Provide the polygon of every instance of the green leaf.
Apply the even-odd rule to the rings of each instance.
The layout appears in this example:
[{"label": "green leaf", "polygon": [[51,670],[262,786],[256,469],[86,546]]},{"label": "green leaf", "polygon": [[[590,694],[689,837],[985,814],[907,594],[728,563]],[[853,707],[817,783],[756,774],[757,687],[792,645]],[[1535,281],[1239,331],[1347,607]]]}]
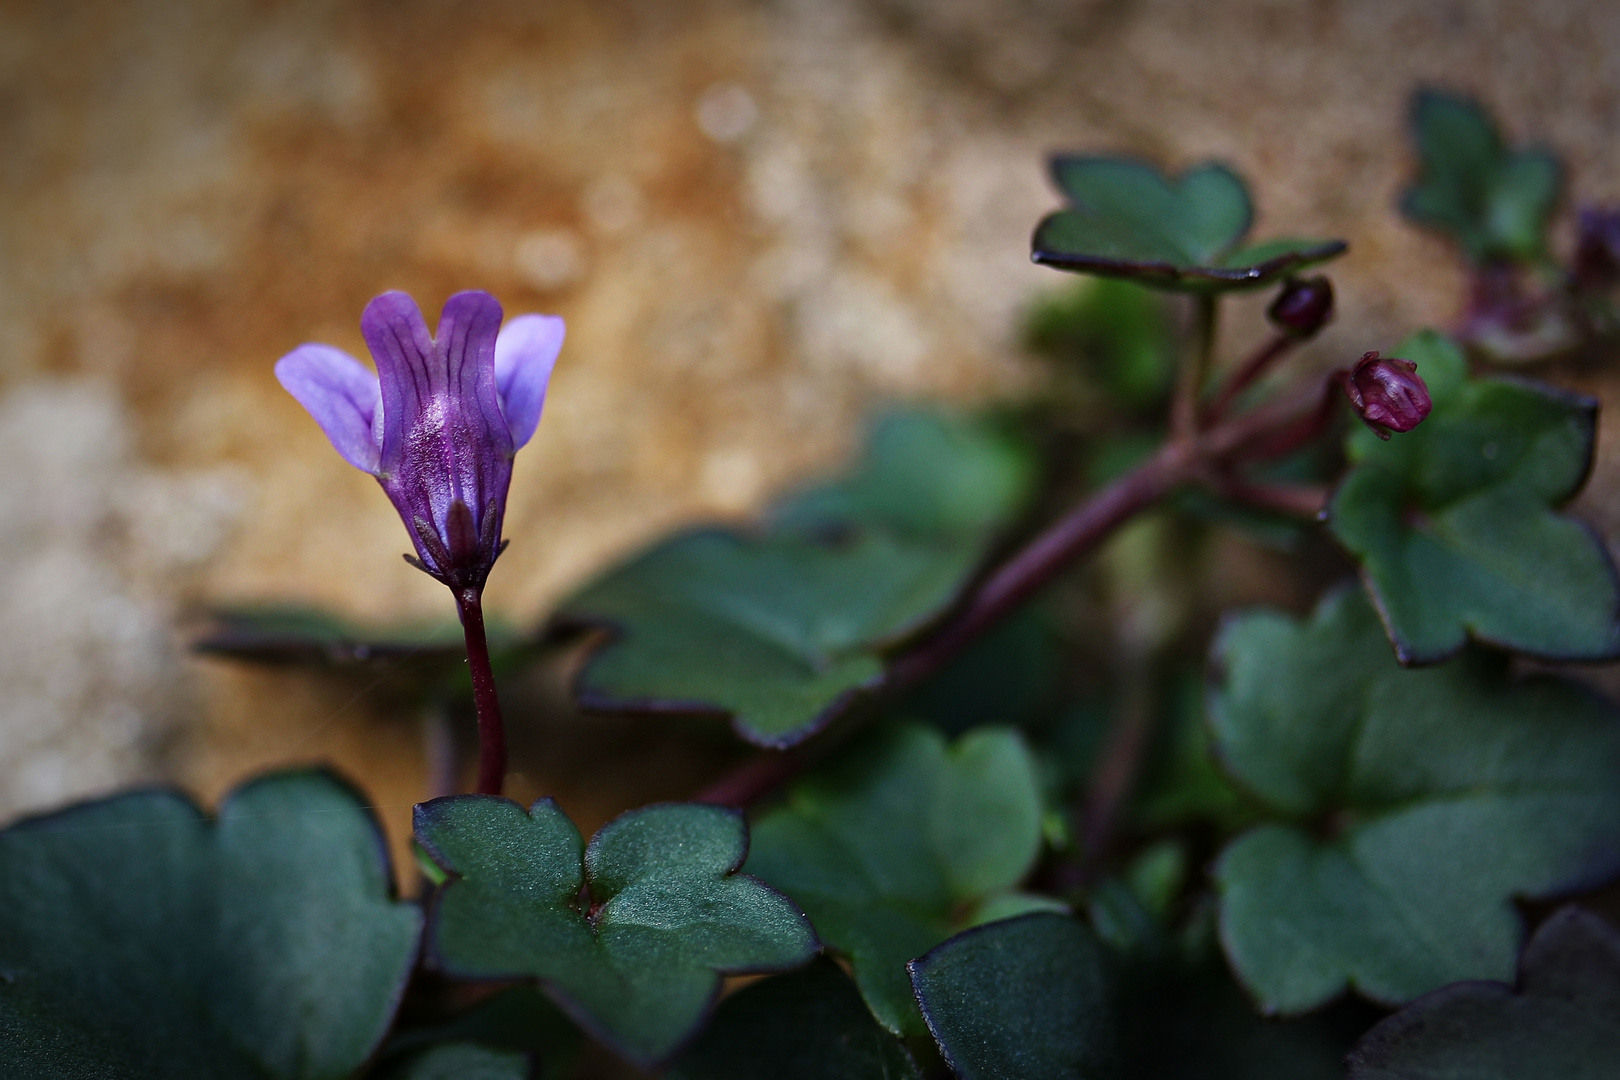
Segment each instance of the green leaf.
[{"label": "green leaf", "polygon": [[1238,247],[1252,220],[1252,208],[1243,181],[1220,164],[1201,165],[1173,179],[1144,163],[1119,157],[1057,157],[1051,162],[1054,180],[1070,201],[1069,208],[1049,215],[1038,225],[1032,243],[1034,261],[1055,268],[1128,279],[1153,288],[1200,291],[1256,287],[1341,254],[1347,247],[1342,241],[1280,240]]},{"label": "green leaf", "polygon": [[526,810],[512,801],[487,796],[452,796],[416,807],[416,838],[451,879],[436,896],[429,927],[430,956],[447,972],[465,978],[536,978],[572,1018],[636,1063],[651,1064],[667,1058],[701,1023],[719,990],[721,973],[780,971],[807,963],[819,947],[808,921],[788,900],[746,875],[736,873],[747,852],[747,830],[739,814],[721,807],[668,803],[626,813],[603,827],[586,847],[574,825],[549,798]]},{"label": "green leaf", "polygon": [[1420,160],[1419,177],[1403,196],[1402,210],[1412,221],[1448,234],[1477,265],[1503,259],[1532,261],[1546,258],[1548,226],[1560,192],[1563,171],[1557,158],[1542,148],[1514,149],[1507,147],[1491,117],[1475,100],[1424,90],[1414,97],[1411,120]]},{"label": "green leaf", "polygon": [[757,821],[747,869],[800,902],[829,946],[850,959],[859,988],[880,1023],[897,1034],[920,1034],[923,1028],[906,978],[905,963],[965,926],[1055,904],[1045,899],[1011,891],[1031,870],[1041,845],[1041,803],[1034,765],[1019,735],[1006,729],[978,728],[951,745],[934,729],[912,724],[885,726],[844,751],[835,761],[793,786],[783,804]]},{"label": "green leaf", "polygon": [[1341,1075],[1343,1053],[1353,1035],[1338,1017],[1321,1017],[1288,1024],[1262,1022],[1221,971],[1173,957],[1124,956],[1106,951],[1079,921],[1056,915],[1039,913],[966,931],[910,964],[911,977],[930,1029],[952,1069],[964,1080],[1334,1080]]},{"label": "green leaf", "polygon": [[935,620],[955,598],[1001,529],[1022,506],[1033,482],[1033,463],[1025,448],[983,423],[925,411],[892,415],[874,430],[867,459],[852,478],[802,494],[778,509],[768,530],[744,533],[709,528],[677,536],[613,570],[568,601],[557,616],[562,623],[606,626],[615,634],[582,668],[574,690],[583,703],[601,710],[725,714],[742,737],[761,746],[789,747],[812,735],[858,692],[882,679],[884,650]]},{"label": "green leaf", "polygon": [[474,1043],[462,1042],[441,1044],[416,1054],[383,1073],[386,1080],[531,1080],[533,1065],[528,1055],[515,1051],[494,1049]]},{"label": "green leaf", "polygon": [[910,963],[909,972],[927,1024],[949,1066],[961,1080],[1102,1080],[1118,1075],[1116,1039],[1118,1023],[1102,946],[1077,920],[1053,913],[1035,913],[966,931]]},{"label": "green leaf", "polygon": [[706,1030],[665,1074],[671,1080],[916,1080],[919,1073],[903,1046],[875,1023],[850,979],[831,961],[821,960],[801,972],[762,980],[724,999]]},{"label": "green leaf", "polygon": [[1330,529],[1359,561],[1398,654],[1407,663],[1433,662],[1456,652],[1469,636],[1535,655],[1559,659],[1608,659],[1620,649],[1620,594],[1614,568],[1598,538],[1583,524],[1552,511],[1581,489],[1593,460],[1597,405],[1591,399],[1520,381],[1468,378],[1461,354],[1450,340],[1428,330],[1403,341],[1396,354],[1415,361],[1432,394],[1433,412],[1417,429],[1384,443],[1363,430],[1346,443],[1352,466],[1330,504]]},{"label": "green leaf", "polygon": [[[357,624],[321,609],[297,605],[220,607],[209,612],[209,625],[192,643],[193,650],[201,654],[264,666],[304,668],[364,680],[367,688],[376,688],[379,675],[390,676],[389,690],[418,699],[443,694],[457,682],[466,682],[466,653],[461,627],[454,621],[376,627]],[[540,642],[493,618],[487,628],[493,664],[498,672],[524,661],[539,648]]]},{"label": "green leaf", "polygon": [[421,918],[417,906],[394,900],[383,839],[358,793],[330,775],[312,771],[275,774],[240,787],[225,799],[214,822],[180,794],[156,791],[127,794],[18,823],[0,836],[0,1073],[37,1080],[109,1076],[171,1080],[176,1077],[311,1080],[346,1077],[367,1059],[388,1028],[414,959]]},{"label": "green leaf", "polygon": [[1350,985],[1376,1002],[1401,1003],[1455,980],[1509,977],[1522,932],[1513,898],[1547,896],[1603,880],[1620,870],[1620,715],[1576,684],[1550,678],[1512,679],[1502,658],[1476,650],[1440,667],[1401,669],[1384,647],[1375,614],[1358,589],[1331,594],[1307,623],[1263,611],[1231,619],[1215,642],[1214,663],[1224,673],[1210,710],[1218,754],[1229,771],[1265,803],[1274,819],[1243,834],[1223,851],[1216,865],[1222,941],[1239,976],[1267,1010],[1295,1014],[1330,1000]]},{"label": "green leaf", "polygon": [[1492,982],[1461,983],[1434,992],[1374,1027],[1351,1054],[1349,1080],[1607,1080],[1620,1075],[1620,935],[1598,917],[1569,906],[1553,916],[1535,935],[1521,959],[1518,987]]},{"label": "green leaf", "polygon": [[1252,801],[1223,773],[1211,755],[1209,730],[1205,722],[1205,688],[1201,679],[1182,673],[1161,681],[1160,736],[1131,805],[1131,819],[1137,830],[1149,833],[1208,821],[1225,835],[1253,822],[1257,813]]},{"label": "green leaf", "polygon": [[466,1011],[443,1022],[395,1030],[384,1050],[386,1059],[420,1054],[423,1050],[443,1043],[476,1044],[487,1049],[518,1053],[524,1062],[539,1061],[536,1080],[560,1080],[570,1074],[583,1042],[579,1029],[537,988],[525,985],[504,990]]}]

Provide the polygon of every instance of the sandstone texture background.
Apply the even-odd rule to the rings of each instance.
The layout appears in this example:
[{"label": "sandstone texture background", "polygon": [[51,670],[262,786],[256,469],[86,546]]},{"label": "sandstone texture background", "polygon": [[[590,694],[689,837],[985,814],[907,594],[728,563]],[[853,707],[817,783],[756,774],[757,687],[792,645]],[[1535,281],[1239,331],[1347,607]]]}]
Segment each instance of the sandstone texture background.
[{"label": "sandstone texture background", "polygon": [[[366,784],[397,842],[424,787],[420,731],[360,689],[188,657],[186,615],[209,602],[307,600],[364,620],[448,618],[443,590],[398,559],[407,537],[374,482],[344,465],[270,374],[275,358],[304,340],[323,340],[364,355],[356,320],[367,298],[389,287],[412,291],[430,315],[452,290],[487,287],[515,314],[535,309],[565,315],[570,329],[538,438],[518,459],[505,555],[488,600],[510,622],[531,622],[581,577],[679,522],[745,514],[773,491],[848,454],[868,410],[892,399],[984,400],[1019,395],[1038,374],[1018,345],[1018,312],[1060,277],[1027,263],[1028,231],[1053,203],[1041,160],[1052,149],[1127,150],[1177,167],[1218,156],[1250,177],[1264,232],[1345,236],[1353,252],[1334,268],[1342,316],[1314,352],[1346,359],[1456,315],[1464,282],[1444,243],[1404,225],[1393,205],[1411,166],[1403,119],[1410,90],[1424,82],[1480,93],[1515,135],[1560,147],[1586,201],[1620,201],[1620,5],[1572,0],[1004,0],[370,0],[42,0],[0,3],[0,815],[15,815],[137,779],[175,779],[211,798],[248,772],[286,761],[332,760]],[[683,793],[680,749],[658,743],[624,766],[662,798]],[[1620,527],[1620,481],[1606,456],[1584,508],[1610,534]],[[1225,328],[1234,348],[1259,326],[1258,298]],[[572,791],[560,766],[517,785]],[[615,809],[574,794],[583,825]],[[1588,390],[1608,390],[1602,371],[1581,376]]]}]

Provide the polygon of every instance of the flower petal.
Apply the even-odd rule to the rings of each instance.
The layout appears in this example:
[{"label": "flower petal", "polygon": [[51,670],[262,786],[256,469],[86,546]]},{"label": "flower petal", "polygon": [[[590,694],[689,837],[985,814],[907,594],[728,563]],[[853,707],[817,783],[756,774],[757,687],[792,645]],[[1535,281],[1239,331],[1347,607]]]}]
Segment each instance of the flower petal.
[{"label": "flower petal", "polygon": [[487,292],[472,290],[451,295],[443,307],[436,340],[446,365],[450,390],[465,407],[480,413],[490,448],[509,457],[515,447],[509,444],[509,427],[500,410],[494,364],[494,351],[503,313],[500,303]]},{"label": "flower petal", "polygon": [[405,452],[406,435],[413,420],[421,415],[438,382],[434,345],[416,302],[404,292],[392,291],[377,296],[364,309],[361,319],[362,334],[377,366],[384,417],[379,466],[381,474],[393,475]]},{"label": "flower petal", "polygon": [[516,450],[531,440],[540,419],[548,383],[565,337],[565,322],[561,317],[532,314],[515,317],[501,329],[495,345],[495,372],[501,404]]},{"label": "flower petal", "polygon": [[380,442],[377,422],[381,400],[378,377],[356,359],[335,347],[319,344],[304,344],[281,358],[274,367],[278,381],[315,419],[343,459],[355,467],[374,475],[379,472]]}]

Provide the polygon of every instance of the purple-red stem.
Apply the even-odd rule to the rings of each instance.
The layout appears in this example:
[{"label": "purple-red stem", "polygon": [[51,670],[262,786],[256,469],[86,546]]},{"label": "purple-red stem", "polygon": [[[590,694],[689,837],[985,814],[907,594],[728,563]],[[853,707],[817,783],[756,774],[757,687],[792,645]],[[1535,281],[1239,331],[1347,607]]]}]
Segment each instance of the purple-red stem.
[{"label": "purple-red stem", "polygon": [[[1283,454],[1321,433],[1330,421],[1338,372],[1323,385],[1221,422],[1205,432],[1195,424],[1190,436],[1172,438],[1154,456],[1101,490],[1040,534],[988,576],[941,628],[891,664],[878,691],[888,696],[926,679],[1079,558],[1108,538],[1117,528],[1185,482],[1205,482],[1239,500],[1251,495],[1266,508],[1300,510],[1317,493],[1247,484],[1228,475],[1232,466]],[[770,752],[748,761],[715,782],[697,797],[699,801],[746,807],[787,782],[814,759],[807,746],[790,753]]]},{"label": "purple-red stem", "polygon": [[1277,333],[1263,345],[1230,376],[1207,411],[1212,418],[1220,419],[1230,407],[1234,399],[1303,339],[1296,336],[1282,333]]},{"label": "purple-red stem", "polygon": [[477,790],[479,794],[501,795],[506,768],[506,749],[504,727],[487,641],[481,604],[481,594],[476,590],[468,589],[456,592],[456,600],[466,642],[469,672],[472,681],[480,745]]},{"label": "purple-red stem", "polygon": [[1137,513],[1159,501],[1176,485],[1190,478],[1192,460],[1184,443],[1170,442],[1146,462],[1114,481],[1038,536],[990,575],[944,628],[891,665],[886,684],[909,686],[932,674],[983,633],[1047,584],[1073,561],[1090,550]]}]

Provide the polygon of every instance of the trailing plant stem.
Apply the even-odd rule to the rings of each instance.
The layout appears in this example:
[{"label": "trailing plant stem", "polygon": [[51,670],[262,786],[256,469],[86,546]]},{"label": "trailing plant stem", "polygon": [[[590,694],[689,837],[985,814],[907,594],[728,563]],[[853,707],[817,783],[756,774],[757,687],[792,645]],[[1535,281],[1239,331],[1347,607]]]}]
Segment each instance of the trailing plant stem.
[{"label": "trailing plant stem", "polygon": [[1272,336],[1228,378],[1208,410],[1209,415],[1217,420],[1224,416],[1237,396],[1302,340],[1296,336],[1278,332]]},{"label": "trailing plant stem", "polygon": [[1144,463],[1112,482],[1043,532],[986,578],[947,626],[891,666],[887,684],[910,686],[936,671],[965,647],[1046,585],[1076,559],[1090,552],[1124,523],[1168,494],[1172,488],[1194,477],[1193,458],[1186,443],[1173,441]]},{"label": "trailing plant stem", "polygon": [[477,792],[481,794],[501,795],[506,769],[506,749],[504,727],[488,647],[479,590],[465,589],[455,593],[466,642],[469,673],[472,681],[480,745]]},{"label": "trailing plant stem", "polygon": [[[1156,454],[1091,496],[990,572],[938,629],[892,661],[875,694],[889,698],[927,679],[1085,554],[1089,554],[1135,515],[1152,507],[1182,484],[1200,483],[1232,499],[1266,509],[1315,514],[1326,497],[1315,489],[1249,484],[1234,473],[1240,466],[1284,454],[1324,432],[1330,422],[1339,372],[1322,382],[1184,437],[1173,436]],[[769,751],[726,774],[697,796],[698,801],[746,807],[791,780],[839,737],[829,731],[814,743],[788,752]],[[839,723],[846,736],[852,723]]]}]

